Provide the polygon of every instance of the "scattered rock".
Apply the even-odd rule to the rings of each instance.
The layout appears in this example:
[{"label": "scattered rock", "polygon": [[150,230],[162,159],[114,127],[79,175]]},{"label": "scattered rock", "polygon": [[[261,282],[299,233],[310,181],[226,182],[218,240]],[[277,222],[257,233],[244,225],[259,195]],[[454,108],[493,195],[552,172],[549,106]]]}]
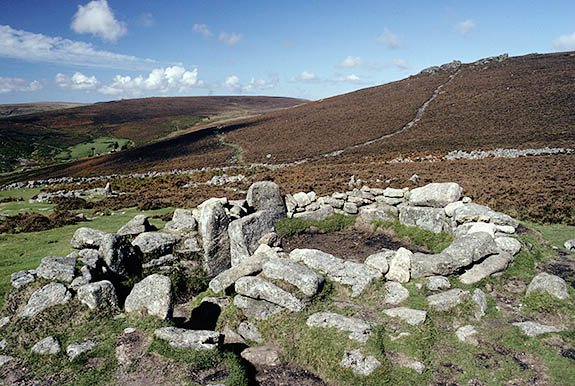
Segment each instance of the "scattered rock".
[{"label": "scattered rock", "polygon": [[0,318],[0,328],[4,328],[5,327],[9,324],[11,319],[9,318],[11,317],[8,316]]},{"label": "scattered rock", "polygon": [[402,247],[397,250],[395,256],[391,260],[389,266],[389,270],[385,277],[387,280],[396,281],[401,283],[405,283],[409,281],[410,277],[411,259],[413,255],[412,252]]},{"label": "scattered rock", "polygon": [[542,334],[554,332],[560,332],[561,330],[556,327],[542,324],[536,322],[530,321],[520,322],[513,323],[513,325],[519,327],[525,335],[532,337]]},{"label": "scattered rock", "polygon": [[264,300],[258,300],[248,297],[240,295],[236,295],[234,298],[234,305],[238,308],[242,309],[243,313],[247,318],[251,318],[259,320],[266,320],[273,315],[277,314],[283,310],[283,308],[277,305]]},{"label": "scattered rock", "polygon": [[395,282],[385,282],[384,286],[387,292],[384,298],[384,303],[395,305],[399,304],[406,300],[409,296],[409,291],[405,288],[399,283]]},{"label": "scattered rock", "polygon": [[431,276],[427,278],[427,289],[431,291],[436,291],[442,289],[448,289],[452,286],[451,285],[448,278],[443,276]]},{"label": "scattered rock", "polygon": [[571,239],[573,240],[569,240],[564,243],[564,246],[567,250],[571,251],[575,251],[575,239]]},{"label": "scattered rock", "polygon": [[456,335],[458,339],[462,342],[474,345],[478,345],[478,343],[477,338],[473,335],[477,334],[477,332],[474,327],[475,326],[470,325],[466,325],[461,327],[456,330]]},{"label": "scattered rock", "polygon": [[422,323],[426,320],[427,312],[421,310],[417,310],[405,307],[396,307],[398,308],[384,309],[383,312],[390,317],[395,317],[399,318],[407,323],[411,325],[417,325]]},{"label": "scattered rock", "polygon": [[429,306],[436,310],[441,311],[445,311],[450,309],[456,306],[463,301],[463,299],[469,295],[469,292],[461,290],[462,289],[455,288],[442,293],[431,295],[427,297],[427,299]]},{"label": "scattered rock", "polygon": [[204,255],[202,261],[202,265],[208,277],[213,278],[231,266],[230,249],[230,243],[228,233],[229,220],[222,203],[219,201],[213,201],[205,204],[201,212],[199,223],[199,230],[202,240]]},{"label": "scattered rock", "polygon": [[122,277],[127,278],[139,274],[141,271],[141,256],[137,250],[132,245],[126,236],[121,236],[114,234],[105,234],[100,241],[100,245],[99,252],[108,269],[112,272]]},{"label": "scattered rock", "polygon": [[242,321],[238,327],[238,332],[244,339],[258,343],[263,343],[263,339],[260,332],[255,324],[248,321]]},{"label": "scattered rock", "polygon": [[59,342],[55,337],[50,336],[43,339],[38,342],[31,348],[31,352],[41,355],[53,355],[57,354],[61,351],[61,347]]},{"label": "scattered rock", "polygon": [[152,259],[172,253],[174,247],[178,241],[176,237],[170,234],[161,232],[146,232],[140,234],[132,241],[132,245],[138,248],[144,256],[146,262]]},{"label": "scattered rock", "polygon": [[21,288],[35,281],[35,277],[30,270],[23,270],[11,274],[11,285],[15,288]]},{"label": "scattered rock", "polygon": [[218,348],[223,338],[221,334],[217,332],[204,330],[189,330],[181,328],[171,327],[164,327],[155,330],[155,336],[161,339],[168,341],[170,346],[177,348],[182,348],[196,350],[210,350]]},{"label": "scattered rock", "polygon": [[393,365],[405,368],[408,368],[413,370],[420,374],[422,374],[425,369],[425,365],[422,362],[408,358],[406,355],[400,352],[386,352],[386,355]]},{"label": "scattered rock", "polygon": [[319,312],[309,316],[306,322],[307,326],[311,327],[328,328],[336,328],[337,330],[350,332],[349,338],[363,343],[366,342],[371,334],[372,325],[368,322],[357,318],[349,317],[329,312]]},{"label": "scattered rock", "polygon": [[242,277],[236,281],[235,286],[236,293],[258,300],[264,300],[296,312],[303,310],[304,306],[302,302],[290,293],[282,289],[262,278],[258,277]]},{"label": "scattered rock", "polygon": [[281,364],[280,353],[276,348],[268,346],[259,346],[255,347],[249,347],[243,350],[240,355],[245,360],[253,365],[260,365],[273,367],[274,366],[278,366]]},{"label": "scattered rock", "polygon": [[97,282],[91,283],[80,287],[77,292],[78,299],[85,304],[91,309],[109,309],[114,310],[119,309],[116,291],[113,285],[110,281],[104,280]]},{"label": "scattered rock", "polygon": [[526,292],[526,296],[528,296],[532,293],[537,291],[540,292],[545,292],[561,300],[567,299],[570,296],[568,291],[566,282],[560,277],[543,272],[535,276],[530,283],[528,287]]},{"label": "scattered rock", "polygon": [[479,320],[484,316],[488,306],[487,301],[487,296],[481,289],[477,288],[476,288],[473,293],[472,297],[472,301],[476,303],[478,305],[479,309],[474,315],[477,320]]},{"label": "scattered rock", "polygon": [[138,235],[142,233],[151,231],[153,229],[149,223],[147,215],[140,214],[136,216],[118,230],[117,234],[123,236],[134,236]]},{"label": "scattered rock", "polygon": [[35,291],[31,296],[27,304],[24,308],[18,315],[20,317],[33,317],[50,307],[61,304],[65,304],[71,299],[72,295],[63,284],[57,283],[50,283]]},{"label": "scattered rock", "polygon": [[171,318],[173,310],[172,288],[171,281],[169,277],[157,274],[153,274],[145,278],[135,285],[125,301],[125,311],[129,313],[134,311],[143,310],[150,315],[156,316],[162,319],[167,319]]},{"label": "scattered rock", "polygon": [[349,351],[345,351],[342,359],[340,365],[345,368],[351,368],[353,373],[358,375],[369,376],[375,369],[381,365],[381,364],[375,357],[371,356],[366,357],[361,353],[359,349]]},{"label": "scattered rock", "polygon": [[271,259],[263,265],[263,274],[269,278],[283,280],[295,286],[302,291],[303,294],[308,297],[312,297],[318,293],[325,280],[322,276],[318,274],[314,271],[302,265],[285,259],[274,258]]},{"label": "scattered rock", "polygon": [[71,344],[66,348],[66,352],[68,357],[70,361],[72,361],[78,356],[83,353],[90,351],[97,345],[94,341],[89,340],[79,343],[75,343]]},{"label": "scattered rock", "polygon": [[99,230],[85,227],[81,227],[76,230],[71,240],[71,248],[80,250],[85,248],[98,249],[103,238],[107,233]]},{"label": "scattered rock", "polygon": [[2,367],[6,364],[10,362],[15,360],[15,358],[11,356],[5,355],[0,355],[0,367]]}]

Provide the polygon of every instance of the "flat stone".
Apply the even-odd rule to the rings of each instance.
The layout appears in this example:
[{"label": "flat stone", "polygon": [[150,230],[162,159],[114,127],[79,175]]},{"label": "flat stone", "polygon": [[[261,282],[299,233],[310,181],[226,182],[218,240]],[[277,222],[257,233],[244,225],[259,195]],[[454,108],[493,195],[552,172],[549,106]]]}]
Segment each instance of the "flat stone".
[{"label": "flat stone", "polygon": [[238,308],[242,309],[243,313],[247,318],[251,318],[259,320],[267,320],[272,316],[282,311],[284,309],[277,305],[264,300],[258,300],[248,297],[240,295],[236,295],[234,298],[234,305]]},{"label": "flat stone", "polygon": [[125,301],[125,311],[129,313],[140,310],[145,311],[150,315],[156,316],[162,319],[167,319],[171,318],[173,310],[173,303],[172,284],[169,277],[157,274],[153,274],[145,278],[141,281],[134,285],[132,290]]},{"label": "flat stone", "polygon": [[358,230],[366,232],[372,232],[374,229],[374,222],[379,221],[384,221],[393,222],[393,212],[398,210],[394,207],[374,207],[370,206],[368,207],[363,207],[359,209],[359,213],[354,226]]},{"label": "flat stone", "polygon": [[132,245],[138,248],[144,256],[144,261],[147,262],[155,258],[172,253],[173,247],[177,244],[178,240],[174,235],[162,232],[147,232],[139,234],[132,242]]},{"label": "flat stone", "polygon": [[461,196],[462,188],[456,183],[451,183],[432,183],[422,187],[413,189],[410,191],[409,200],[410,205],[417,206],[424,206],[442,208],[451,203],[458,201]]},{"label": "flat stone", "polygon": [[442,232],[452,233],[453,224],[451,219],[447,217],[443,208],[422,207],[414,206],[400,206],[399,217],[400,223],[407,226],[411,226],[421,228],[438,234]]},{"label": "flat stone", "polygon": [[385,277],[387,280],[400,282],[401,283],[405,283],[410,280],[410,276],[411,260],[413,255],[412,252],[402,247],[397,250],[396,255],[391,258],[389,266],[389,270]]},{"label": "flat stone", "polygon": [[371,356],[366,357],[361,353],[359,349],[349,351],[345,351],[342,360],[340,361],[340,365],[345,368],[351,368],[353,373],[358,375],[369,376],[375,369],[381,365],[381,364],[375,357]]},{"label": "flat stone", "polygon": [[87,248],[94,249],[98,249],[103,238],[107,233],[99,230],[85,227],[81,227],[76,230],[71,240],[71,248],[80,250]]},{"label": "flat stone", "polygon": [[474,223],[467,231],[467,234],[471,234],[479,232],[484,232],[488,233],[493,239],[495,236],[496,228],[495,224],[480,222],[476,222],[478,223]]},{"label": "flat stone", "polygon": [[405,191],[401,189],[389,188],[390,187],[383,189],[383,194],[385,197],[394,198],[403,198],[405,194]]},{"label": "flat stone", "polygon": [[191,210],[185,209],[176,209],[173,215],[172,220],[166,223],[164,229],[169,232],[184,233],[188,233],[196,230],[198,225],[196,220],[193,216]]},{"label": "flat stone", "polygon": [[445,311],[450,309],[456,306],[462,302],[464,298],[468,296],[470,292],[461,290],[462,289],[455,288],[442,293],[431,295],[427,297],[427,299],[429,306],[436,310],[441,311]]},{"label": "flat stone", "polygon": [[46,309],[56,305],[65,304],[71,299],[72,295],[63,284],[57,283],[50,283],[32,293],[32,294],[27,304],[24,308],[18,315],[18,317],[33,317],[40,313]]},{"label": "flat stone", "polygon": [[495,243],[494,239],[486,232],[477,232],[475,233],[456,238],[441,254],[451,257],[455,261],[457,268],[464,267],[485,257],[490,255],[499,253],[499,249]]},{"label": "flat stone", "polygon": [[459,277],[460,281],[465,284],[473,284],[495,273],[500,272],[507,268],[513,260],[513,256],[505,251],[488,257],[480,263],[474,265]]},{"label": "flat stone", "polygon": [[327,205],[321,205],[317,210],[311,211],[307,211],[299,213],[295,213],[292,217],[306,220],[311,220],[320,221],[325,219],[329,217],[334,214],[334,207]]},{"label": "flat stone", "polygon": [[465,205],[465,203],[461,201],[455,201],[457,202],[450,203],[445,206],[444,211],[445,209],[445,214],[449,217],[453,217],[455,213],[455,210]]},{"label": "flat stone", "polygon": [[293,195],[293,198],[296,202],[298,207],[304,208],[310,204],[312,203],[311,197],[306,194],[308,193],[302,192],[298,192]]},{"label": "flat stone", "polygon": [[296,312],[303,310],[304,306],[302,302],[290,293],[278,287],[265,279],[258,277],[242,277],[235,282],[235,289],[238,294],[250,297],[257,300],[264,300]]},{"label": "flat stone", "polygon": [[143,264],[142,267],[144,269],[148,269],[152,268],[166,265],[174,262],[178,260],[178,257],[177,257],[172,254],[167,254],[169,255],[162,256],[156,259],[151,260],[147,263]]},{"label": "flat stone", "polygon": [[496,237],[495,242],[500,249],[514,256],[515,255],[520,251],[522,247],[520,242],[516,239],[511,237]]},{"label": "flat stone", "polygon": [[23,270],[11,274],[11,285],[15,288],[21,288],[35,281],[35,277],[31,272],[30,270]]},{"label": "flat stone", "polygon": [[427,312],[421,310],[417,310],[405,307],[396,307],[398,308],[384,309],[383,312],[390,317],[396,317],[411,325],[418,325],[422,323],[426,320]]},{"label": "flat stone", "polygon": [[42,259],[42,262],[36,270],[37,276],[50,280],[55,280],[59,281],[70,282],[74,279],[76,260],[74,257],[67,257],[49,256]]},{"label": "flat stone", "polygon": [[319,312],[309,316],[306,322],[308,327],[329,328],[336,328],[337,330],[350,332],[349,338],[363,343],[366,342],[371,334],[372,324],[360,319],[351,317],[347,317],[342,315],[329,312]]},{"label": "flat stone", "polygon": [[283,280],[297,287],[306,297],[312,297],[318,293],[325,281],[324,277],[303,265],[291,261],[286,259],[274,258],[266,262],[263,266],[263,273],[267,278]]},{"label": "flat stone", "polygon": [[383,285],[387,291],[384,298],[384,303],[395,305],[399,304],[406,300],[409,296],[409,291],[405,288],[399,283],[395,282],[387,282]]},{"label": "flat stone", "polygon": [[442,289],[447,289],[451,288],[451,285],[448,278],[443,276],[431,276],[427,278],[427,282],[426,286],[428,290],[432,291],[436,291]]},{"label": "flat stone", "polygon": [[96,345],[96,342],[90,340],[79,343],[74,343],[69,345],[66,349],[66,353],[70,361],[72,361],[78,356],[83,353],[91,351]]},{"label": "flat stone", "polygon": [[358,208],[357,204],[349,202],[346,202],[343,207],[343,211],[348,214],[352,214],[353,215],[358,213]]},{"label": "flat stone", "polygon": [[461,327],[456,330],[456,335],[459,341],[470,344],[474,345],[478,345],[478,343],[477,338],[473,336],[478,333],[476,331],[474,326],[470,325],[466,325]]},{"label": "flat stone", "polygon": [[196,350],[210,350],[217,349],[223,338],[221,334],[217,332],[204,330],[189,330],[181,328],[171,327],[164,327],[155,330],[154,335],[160,339],[168,341],[171,347]]},{"label": "flat stone", "polygon": [[79,256],[79,261],[84,264],[93,269],[100,268],[100,263],[104,264],[102,258],[98,250],[91,249],[83,249],[78,252]]},{"label": "flat stone", "polygon": [[555,332],[561,332],[561,330],[556,327],[542,324],[536,322],[530,321],[520,322],[513,323],[513,325],[519,327],[525,335],[532,337],[542,334],[550,333]]},{"label": "flat stone", "polygon": [[279,351],[275,347],[267,346],[258,346],[256,347],[249,347],[243,350],[240,354],[242,358],[253,365],[266,366],[274,367],[282,364]]},{"label": "flat stone", "polygon": [[37,342],[31,349],[31,352],[41,355],[53,355],[57,354],[61,351],[61,347],[59,342],[55,337],[49,336]]},{"label": "flat stone", "polygon": [[515,219],[505,214],[494,211],[487,207],[473,203],[469,203],[454,210],[454,218],[457,223],[474,222],[489,222],[498,225],[508,225],[517,228],[519,224]]},{"label": "flat stone", "polygon": [[566,282],[558,276],[549,274],[545,272],[542,272],[534,277],[530,283],[528,287],[526,292],[526,296],[530,296],[534,292],[545,292],[561,300],[567,299],[570,296],[568,291]]}]

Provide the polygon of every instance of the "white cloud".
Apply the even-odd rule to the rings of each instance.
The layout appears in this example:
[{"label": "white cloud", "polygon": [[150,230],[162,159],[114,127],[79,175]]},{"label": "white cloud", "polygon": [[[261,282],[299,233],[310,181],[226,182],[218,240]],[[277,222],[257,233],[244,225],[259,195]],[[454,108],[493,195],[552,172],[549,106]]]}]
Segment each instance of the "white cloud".
[{"label": "white cloud", "polygon": [[317,75],[313,72],[308,71],[304,71],[299,75],[298,79],[304,81],[309,81],[318,80],[318,79]]},{"label": "white cloud", "polygon": [[115,41],[120,37],[126,34],[127,30],[125,23],[117,20],[108,5],[107,0],[94,0],[83,6],[79,4],[77,13],[74,16],[70,27],[76,32],[81,34],[88,33],[99,37],[108,41]]},{"label": "white cloud", "polygon": [[348,56],[348,57],[343,60],[338,66],[342,68],[349,68],[358,67],[362,65],[363,64],[363,60],[359,57]]},{"label": "white cloud", "polygon": [[279,81],[278,75],[273,75],[269,80],[261,79],[251,78],[250,82],[246,84],[242,84],[238,76],[233,75],[226,78],[224,82],[224,86],[232,91],[236,93],[251,93],[268,89],[275,88]]},{"label": "white cloud", "polygon": [[155,25],[155,20],[152,14],[148,12],[146,13],[142,13],[138,18],[138,23],[142,26],[147,28],[151,27]]},{"label": "white cloud", "polygon": [[376,38],[377,43],[382,44],[391,49],[395,49],[399,47],[400,45],[399,39],[398,36],[386,28],[384,28],[384,32]]},{"label": "white cloud", "polygon": [[221,32],[219,36],[219,40],[230,46],[239,43],[242,39],[242,35],[240,34],[232,33],[230,34],[226,32]]},{"label": "white cloud", "polygon": [[159,64],[155,61],[132,56],[97,50],[89,43],[48,36],[20,30],[16,30],[7,25],[0,25],[0,57],[6,57],[25,60],[29,60],[72,65],[136,70],[149,69]]},{"label": "white cloud", "polygon": [[396,59],[392,61],[392,64],[397,67],[401,69],[408,69],[409,67],[409,66],[406,61],[405,61],[401,59]]},{"label": "white cloud", "polygon": [[194,24],[193,29],[193,31],[198,33],[205,37],[206,38],[210,37],[213,35],[209,28],[204,24]]},{"label": "white cloud", "polygon": [[336,76],[329,80],[329,82],[338,83],[350,83],[361,84],[365,83],[360,77],[354,74],[352,74],[345,76],[337,75],[336,73]]},{"label": "white cloud", "polygon": [[472,30],[476,28],[476,23],[472,20],[468,19],[461,22],[456,25],[455,28],[457,32],[464,36],[466,36],[470,34]]},{"label": "white cloud", "polygon": [[204,83],[198,80],[198,68],[188,71],[184,67],[178,66],[172,66],[170,67],[153,69],[146,77],[140,75],[133,78],[129,76],[116,75],[113,79],[112,83],[99,88],[98,91],[104,94],[136,96],[151,92],[165,93],[177,91],[181,93],[189,90],[195,87],[199,87]]},{"label": "white cloud", "polygon": [[554,48],[558,50],[564,51],[568,51],[575,50],[575,32],[571,34],[559,36],[553,43]]},{"label": "white cloud", "polygon": [[37,91],[43,88],[42,83],[36,80],[30,82],[26,80],[20,78],[16,78],[0,77],[0,94],[4,94],[14,92],[28,92]]},{"label": "white cloud", "polygon": [[87,90],[94,89],[98,87],[100,83],[94,75],[89,77],[79,72],[76,72],[70,77],[61,73],[58,73],[55,78],[55,82],[62,88],[67,88],[75,90]]},{"label": "white cloud", "polygon": [[228,77],[227,77],[224,82],[224,85],[231,90],[236,91],[238,91],[241,87],[239,79],[239,77],[235,75],[233,75]]}]

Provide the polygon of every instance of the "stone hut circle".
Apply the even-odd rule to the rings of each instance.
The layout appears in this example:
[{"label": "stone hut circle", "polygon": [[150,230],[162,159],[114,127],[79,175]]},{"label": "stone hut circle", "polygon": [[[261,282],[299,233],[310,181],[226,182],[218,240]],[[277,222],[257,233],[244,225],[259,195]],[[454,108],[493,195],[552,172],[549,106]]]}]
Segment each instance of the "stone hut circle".
[{"label": "stone hut circle", "polygon": [[[384,321],[398,325],[420,325],[433,315],[426,311],[403,305],[411,295],[405,284],[418,279],[418,290],[425,291],[428,307],[435,312],[445,312],[465,304],[470,305],[473,320],[481,320],[488,308],[489,296],[480,289],[466,289],[486,278],[500,275],[517,257],[523,246],[516,236],[520,224],[514,218],[473,202],[462,194],[463,189],[456,183],[433,183],[415,189],[371,188],[367,186],[320,197],[313,192],[298,192],[283,195],[278,184],[266,181],[252,184],[244,201],[213,197],[192,209],[177,209],[163,230],[153,231],[146,216],[138,215],[114,234],[84,227],[77,229],[70,244],[75,251],[66,256],[46,256],[36,269],[12,273],[11,284],[18,292],[38,281],[46,283],[30,294],[12,315],[5,315],[7,325],[40,315],[48,309],[77,299],[82,306],[94,310],[104,309],[119,315],[136,313],[166,320],[171,325],[154,330],[154,338],[168,342],[171,347],[193,350],[216,350],[232,337],[266,347],[264,358],[275,357],[258,328],[260,322],[294,313],[310,312],[305,321],[306,329],[333,329],[343,332],[350,343],[339,365],[360,376],[370,376],[382,363],[365,350],[365,344],[376,332],[376,326]],[[436,254],[410,250],[404,247],[393,249],[382,248],[358,262],[343,259],[334,254],[311,248],[282,249],[282,241],[275,229],[276,222],[285,218],[322,221],[335,214],[356,216],[354,232],[372,232],[376,221],[396,221],[405,226],[417,227],[433,233],[447,233],[454,239],[448,247]],[[178,305],[174,285],[169,275],[177,269],[203,273],[209,281],[209,291],[195,309],[187,309],[186,323],[177,322]],[[385,295],[379,301],[381,317],[375,318],[352,316],[347,312],[320,311],[314,304],[314,300],[329,284],[342,290],[344,300],[337,299],[344,309],[354,310],[361,298],[380,285]],[[545,292],[560,300],[570,295],[564,280],[547,272],[533,278],[526,293]],[[206,322],[214,313],[197,311],[201,307],[205,310],[216,309],[215,318],[232,307],[240,311],[240,323],[215,331],[216,323]],[[61,346],[56,338],[49,336],[39,340],[32,350],[43,355],[58,355]],[[82,352],[92,350],[99,344],[97,337],[61,348],[71,360]],[[527,335],[556,331],[562,328],[527,321],[515,323]],[[459,340],[477,345],[475,326],[470,324],[453,329]],[[424,372],[425,366],[420,357],[398,361],[417,372]],[[194,314],[204,319],[201,324],[212,328],[189,328],[195,323]],[[244,357],[254,356],[254,347],[250,347]],[[124,283],[131,280],[132,284],[127,291]]]}]

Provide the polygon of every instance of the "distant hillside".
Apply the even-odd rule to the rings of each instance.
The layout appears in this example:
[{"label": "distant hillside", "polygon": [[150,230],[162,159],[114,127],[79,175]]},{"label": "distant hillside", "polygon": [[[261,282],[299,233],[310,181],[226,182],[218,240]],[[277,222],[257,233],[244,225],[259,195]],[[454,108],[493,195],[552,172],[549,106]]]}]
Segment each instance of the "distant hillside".
[{"label": "distant hillside", "polygon": [[[137,146],[204,123],[239,117],[292,106],[303,103],[300,99],[273,97],[174,97],[172,98],[157,98],[135,99],[101,103],[62,110],[36,113],[0,119],[0,171],[9,171],[15,167],[75,159],[75,155],[98,154],[119,148],[127,142]],[[110,145],[102,147],[104,142]]]},{"label": "distant hillside", "polygon": [[0,118],[12,117],[21,115],[45,112],[50,111],[82,106],[87,104],[76,103],[54,102],[40,102],[38,103],[7,104],[0,104]]}]

